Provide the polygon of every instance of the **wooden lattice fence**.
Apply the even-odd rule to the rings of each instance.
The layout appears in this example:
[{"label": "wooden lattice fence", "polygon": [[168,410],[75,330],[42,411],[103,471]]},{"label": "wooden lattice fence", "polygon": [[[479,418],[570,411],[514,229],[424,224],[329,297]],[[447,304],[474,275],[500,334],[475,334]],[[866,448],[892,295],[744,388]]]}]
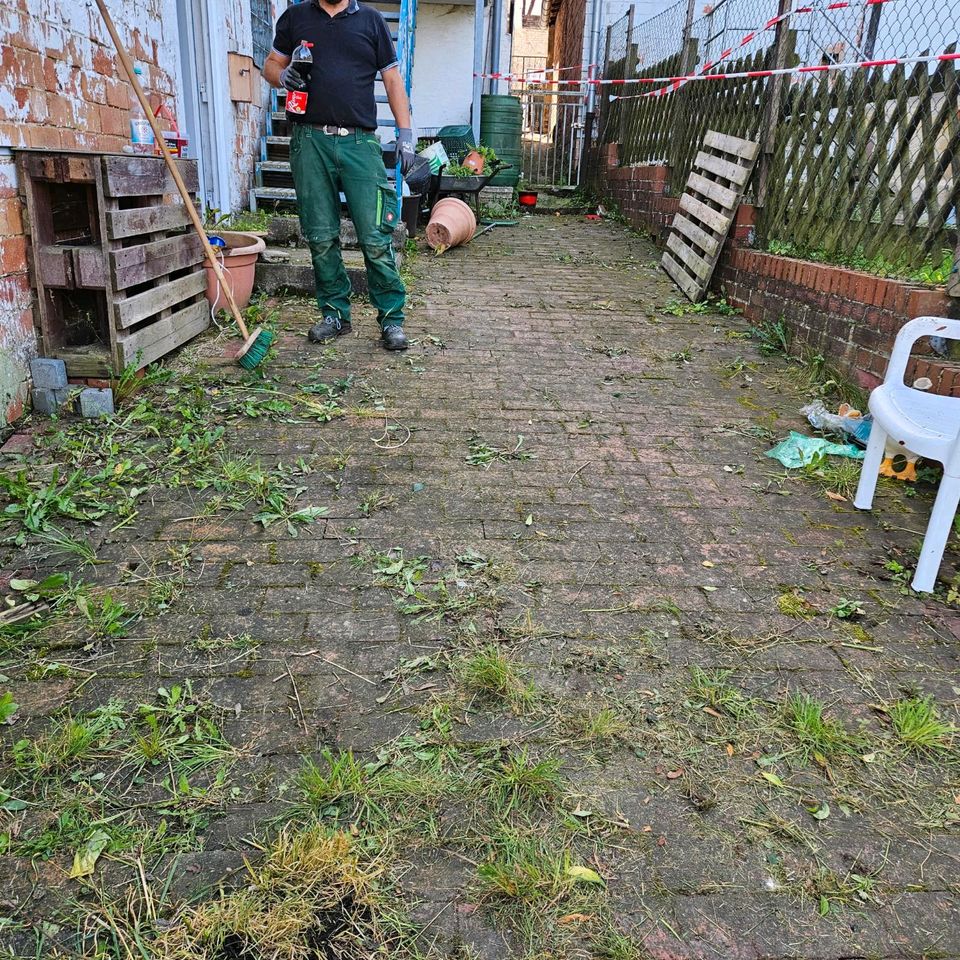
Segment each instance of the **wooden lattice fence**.
[{"label": "wooden lattice fence", "polygon": [[878,257],[900,268],[918,268],[929,259],[941,263],[944,251],[955,245],[957,209],[960,204],[960,79],[953,61],[944,61],[932,73],[928,64],[898,65],[889,70],[858,71],[849,76],[840,72],[811,79],[790,89],[777,130],[771,166],[770,189],[756,226],[760,243],[787,243],[798,252],[830,258],[870,261]]},{"label": "wooden lattice fence", "polygon": [[[618,143],[621,166],[656,164],[668,167],[668,192],[675,197],[682,192],[700,143],[708,129],[764,144],[759,173],[747,191],[747,200],[760,202],[756,234],[757,246],[780,248],[782,252],[923,278],[926,264],[936,273],[956,245],[960,198],[960,74],[954,61],[796,75],[776,84],[767,77],[689,82],[664,97],[639,97],[654,85],[632,84],[603,88],[599,133],[601,143]],[[684,72],[685,54],[678,52],[637,71],[637,45],[627,43],[626,52],[607,65],[605,76],[610,79],[677,75]],[[777,45],[770,45],[750,56],[724,63],[722,73],[758,71],[774,66]],[[797,34],[787,29],[778,40],[783,65],[797,65]]]},{"label": "wooden lattice fence", "polygon": [[[624,122],[625,135],[621,150],[621,162],[625,164],[663,163],[670,168],[669,186],[672,193],[679,194],[687,180],[693,161],[709,128],[743,139],[756,139],[762,116],[762,103],[767,81],[761,78],[713,82],[706,81],[690,82],[668,96],[648,97],[619,101],[619,106],[626,116]],[[730,72],[763,70],[770,52],[761,50],[752,56],[731,62]],[[638,76],[675,76],[680,69],[681,55],[676,54]],[[624,88],[634,95],[656,87],[638,84]]]}]

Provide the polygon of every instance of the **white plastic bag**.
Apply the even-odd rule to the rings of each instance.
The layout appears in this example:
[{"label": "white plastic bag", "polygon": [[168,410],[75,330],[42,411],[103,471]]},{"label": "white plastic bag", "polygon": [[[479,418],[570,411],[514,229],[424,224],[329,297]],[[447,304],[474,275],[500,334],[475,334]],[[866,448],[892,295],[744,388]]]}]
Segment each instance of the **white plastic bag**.
[{"label": "white plastic bag", "polygon": [[441,168],[449,165],[449,158],[441,141],[438,141],[421,150],[419,155],[429,160],[432,174],[437,174]]}]

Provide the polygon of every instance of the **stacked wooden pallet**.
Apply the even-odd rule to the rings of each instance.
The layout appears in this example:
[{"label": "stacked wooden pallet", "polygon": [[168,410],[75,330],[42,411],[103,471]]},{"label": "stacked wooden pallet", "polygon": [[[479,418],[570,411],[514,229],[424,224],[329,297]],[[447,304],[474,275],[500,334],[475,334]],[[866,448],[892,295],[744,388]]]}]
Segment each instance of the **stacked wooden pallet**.
[{"label": "stacked wooden pallet", "polygon": [[[108,377],[131,365],[138,369],[162,357],[204,330],[210,323],[201,241],[188,228],[190,221],[185,207],[173,197],[175,188],[161,158],[150,157],[28,151],[20,154],[21,184],[30,243],[32,280],[36,294],[36,318],[42,355],[64,359],[71,377]],[[192,194],[199,188],[196,161],[179,161],[181,174]]]}]

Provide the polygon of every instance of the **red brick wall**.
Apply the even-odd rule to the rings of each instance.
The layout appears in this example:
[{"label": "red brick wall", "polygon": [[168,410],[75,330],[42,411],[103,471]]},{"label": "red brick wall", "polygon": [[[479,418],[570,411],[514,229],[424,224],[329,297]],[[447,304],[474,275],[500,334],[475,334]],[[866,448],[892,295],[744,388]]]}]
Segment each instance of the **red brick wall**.
[{"label": "red brick wall", "polygon": [[586,8],[586,0],[563,0],[555,23],[552,27],[550,48],[553,66],[565,68],[578,68],[564,73],[563,78],[577,77],[583,56],[583,36]]},{"label": "red brick wall", "polygon": [[[907,320],[920,315],[951,315],[960,305],[940,288],[921,287],[844,268],[783,257],[747,248],[754,221],[754,209],[745,204],[739,211],[731,239],[726,245],[714,276],[713,291],[744,311],[744,315],[754,323],[773,323],[783,318],[797,339],[829,359],[867,388],[875,386],[883,375],[895,335]],[[646,230],[662,244],[679,207],[679,198],[666,196],[667,168],[663,166],[616,167],[616,144],[612,144],[599,160],[600,177],[595,189],[614,203],[632,225]],[[930,376],[938,392],[960,396],[960,365],[928,357],[915,359],[915,376]]]}]

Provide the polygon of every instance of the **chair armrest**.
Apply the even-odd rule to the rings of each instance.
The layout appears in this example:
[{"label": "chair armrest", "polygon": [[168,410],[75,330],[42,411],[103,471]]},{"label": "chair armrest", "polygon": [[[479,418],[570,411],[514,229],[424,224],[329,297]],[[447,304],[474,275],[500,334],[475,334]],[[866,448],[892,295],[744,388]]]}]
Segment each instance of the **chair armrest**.
[{"label": "chair armrest", "polygon": [[895,380],[902,383],[913,348],[916,342],[924,337],[934,336],[960,341],[960,320],[939,317],[925,316],[908,321],[899,331],[889,360],[884,382]]}]

